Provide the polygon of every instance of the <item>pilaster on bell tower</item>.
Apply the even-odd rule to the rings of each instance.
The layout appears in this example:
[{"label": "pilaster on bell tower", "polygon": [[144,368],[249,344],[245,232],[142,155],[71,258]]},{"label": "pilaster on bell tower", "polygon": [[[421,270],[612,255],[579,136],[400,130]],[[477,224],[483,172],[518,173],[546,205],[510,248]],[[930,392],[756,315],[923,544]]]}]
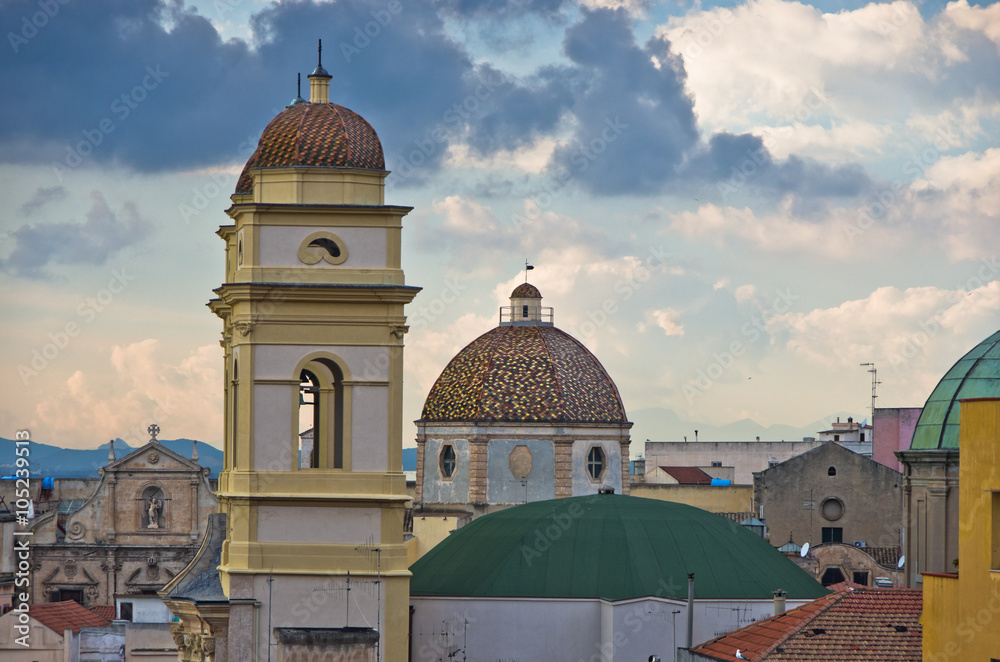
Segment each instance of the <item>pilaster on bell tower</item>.
[{"label": "pilaster on bell tower", "polygon": [[[226,242],[225,280],[209,307],[222,318],[226,377],[225,467],[219,478],[220,510],[228,516],[219,569],[222,586],[230,601],[230,659],[267,659],[268,645],[281,647],[281,628],[313,628],[324,645],[334,645],[346,624],[371,623],[381,659],[405,659],[408,622],[408,571],[402,524],[407,497],[402,469],[402,353],[406,322],[403,308],[420,289],[406,285],[401,265],[402,219],[412,208],[384,204],[385,157],[377,134],[361,116],[328,100],[330,79],[321,62],[310,76],[310,102],[297,98],[268,125],[239,180],[227,213],[233,222],[217,232]],[[252,623],[255,602],[268,613],[273,631],[241,638],[232,634],[235,621]],[[370,581],[374,590],[352,592],[350,605],[333,606],[348,575],[354,583]],[[300,608],[316,598],[315,590],[327,590],[322,611]],[[288,648],[284,660],[296,659]]]}]

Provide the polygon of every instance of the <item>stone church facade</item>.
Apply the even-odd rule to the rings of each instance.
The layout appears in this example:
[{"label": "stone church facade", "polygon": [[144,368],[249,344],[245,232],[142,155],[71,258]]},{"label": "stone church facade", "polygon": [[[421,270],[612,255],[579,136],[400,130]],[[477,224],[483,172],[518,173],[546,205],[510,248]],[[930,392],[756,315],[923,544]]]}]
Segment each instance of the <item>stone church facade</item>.
[{"label": "stone church facade", "polygon": [[158,428],[150,425],[151,440],[122,458],[115,458],[113,447],[109,453],[109,463],[98,471],[101,479],[94,493],[77,509],[63,507],[54,509],[34,520],[30,529],[32,558],[31,602],[36,604],[71,599],[85,606],[114,605],[116,596],[128,594],[155,594],[194,557],[206,530],[209,514],[217,512],[218,504],[208,481],[209,469],[198,464],[196,446],[191,459],[184,457],[160,444],[155,438]]}]

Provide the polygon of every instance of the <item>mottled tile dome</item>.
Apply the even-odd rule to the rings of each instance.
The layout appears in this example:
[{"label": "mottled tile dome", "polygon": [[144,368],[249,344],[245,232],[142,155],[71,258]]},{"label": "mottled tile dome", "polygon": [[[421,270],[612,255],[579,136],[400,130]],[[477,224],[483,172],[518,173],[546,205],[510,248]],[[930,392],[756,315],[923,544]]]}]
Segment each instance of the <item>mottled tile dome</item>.
[{"label": "mottled tile dome", "polygon": [[512,299],[517,298],[536,298],[541,299],[542,297],[540,291],[532,284],[526,282],[519,285],[513,290],[511,297]]},{"label": "mottled tile dome", "polygon": [[626,414],[617,388],[597,358],[572,336],[551,325],[506,325],[502,324],[471,342],[450,361],[428,394],[421,417],[421,422],[448,422],[455,421],[599,423],[627,423]]},{"label": "mottled tile dome", "polygon": [[251,193],[253,182],[249,170],[260,167],[307,167],[352,168],[385,171],[385,164],[383,150],[377,134],[368,122],[354,111],[333,103],[315,103],[299,101],[278,114],[266,127],[255,151],[246,164],[236,186],[236,194]]}]

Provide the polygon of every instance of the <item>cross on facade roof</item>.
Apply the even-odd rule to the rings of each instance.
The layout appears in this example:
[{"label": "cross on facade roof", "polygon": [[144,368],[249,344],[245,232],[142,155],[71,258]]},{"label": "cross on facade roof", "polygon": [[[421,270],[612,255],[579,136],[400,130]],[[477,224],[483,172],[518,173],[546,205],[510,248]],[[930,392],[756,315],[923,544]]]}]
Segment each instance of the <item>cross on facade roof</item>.
[{"label": "cross on facade roof", "polygon": [[156,435],[160,432],[160,428],[157,424],[153,423],[147,429],[147,431],[150,435],[152,441],[158,441]]}]

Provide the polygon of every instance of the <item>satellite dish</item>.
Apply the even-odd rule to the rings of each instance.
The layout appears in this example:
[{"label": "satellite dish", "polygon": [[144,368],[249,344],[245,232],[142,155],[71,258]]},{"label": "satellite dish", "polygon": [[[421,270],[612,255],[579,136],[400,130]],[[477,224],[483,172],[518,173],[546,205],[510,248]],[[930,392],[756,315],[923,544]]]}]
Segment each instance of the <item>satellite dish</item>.
[{"label": "satellite dish", "polygon": [[804,558],[806,557],[809,551],[810,546],[808,542],[806,542],[802,547],[800,551],[800,556]]},{"label": "satellite dish", "polygon": [[905,561],[905,555],[904,555],[900,557],[898,561],[897,566],[898,569],[902,569],[904,567]]}]

